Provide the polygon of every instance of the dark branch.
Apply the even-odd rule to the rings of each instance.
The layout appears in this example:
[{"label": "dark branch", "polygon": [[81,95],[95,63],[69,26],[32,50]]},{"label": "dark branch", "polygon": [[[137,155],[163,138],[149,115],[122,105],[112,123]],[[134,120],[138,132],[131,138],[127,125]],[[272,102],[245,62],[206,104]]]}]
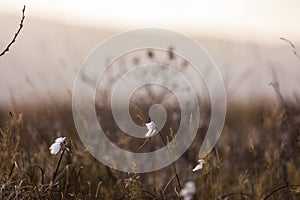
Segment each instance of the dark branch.
[{"label": "dark branch", "polygon": [[289,43],[293,50],[294,55],[300,60],[300,56],[297,52],[296,46],[289,40],[285,38],[281,37],[280,38],[280,39],[288,43]]},{"label": "dark branch", "polygon": [[20,32],[23,27],[23,23],[25,18],[25,4],[22,10],[22,17],[20,23],[19,28],[15,34],[12,40],[3,51],[0,55],[0,57],[4,55],[5,53],[9,51],[9,49],[11,46],[16,40],[16,39]]},{"label": "dark branch", "polygon": [[300,185],[287,185],[289,184],[282,186],[278,188],[277,188],[274,190],[264,198],[262,199],[265,200],[266,200],[270,197],[275,193],[285,188],[294,187],[299,187]]}]

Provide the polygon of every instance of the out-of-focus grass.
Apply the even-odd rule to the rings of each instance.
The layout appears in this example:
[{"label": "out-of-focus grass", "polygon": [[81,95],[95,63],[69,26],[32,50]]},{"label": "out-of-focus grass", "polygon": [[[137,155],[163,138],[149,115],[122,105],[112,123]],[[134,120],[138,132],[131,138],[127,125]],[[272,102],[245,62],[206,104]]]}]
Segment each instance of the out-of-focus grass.
[{"label": "out-of-focus grass", "polygon": [[[177,194],[180,190],[174,178],[170,181],[174,174],[171,166],[155,172],[144,174],[128,174],[111,169],[103,165],[93,158],[81,143],[76,133],[72,119],[71,109],[65,107],[45,113],[38,108],[22,114],[2,112],[0,156],[1,166],[1,183],[0,198],[5,199],[132,199],[175,199],[179,198]],[[181,185],[188,181],[196,182],[197,191],[194,199],[262,199],[274,192],[268,199],[295,199],[300,198],[300,173],[299,169],[300,163],[299,153],[300,147],[297,130],[299,125],[299,119],[300,107],[287,102],[291,111],[289,115],[283,106],[263,104],[243,105],[229,105],[225,125],[221,137],[212,152],[205,158],[206,162],[203,169],[197,172],[192,172],[192,168],[196,165],[197,155],[206,127],[199,129],[198,135],[189,149],[175,164]],[[57,136],[67,136],[67,145],[70,151],[64,154],[51,194],[49,190],[49,185],[58,162],[60,155],[50,155],[48,148]],[[141,143],[132,142],[127,138],[127,144],[136,144],[132,147],[138,147]],[[119,138],[119,146],[124,145],[123,138]],[[148,143],[145,147],[145,151],[150,150]],[[170,132],[163,132],[164,136],[170,135]],[[109,111],[101,110],[109,115]]]},{"label": "out-of-focus grass", "polygon": [[[198,150],[205,135],[210,117],[209,104],[202,104],[201,114],[203,118],[195,140],[182,157],[166,168],[154,172],[142,174],[120,172],[103,165],[91,156],[89,152],[82,144],[79,139],[73,122],[71,105],[66,104],[37,105],[23,109],[21,113],[18,105],[14,105],[14,110],[0,110],[0,117],[0,199],[179,199],[180,187],[188,181],[195,182],[196,188],[194,199],[300,199],[300,150],[300,105],[291,101],[287,101],[281,94],[277,83],[275,79],[270,88],[278,98],[277,103],[267,101],[261,102],[253,100],[252,104],[248,105],[236,103],[228,104],[226,120],[222,134],[217,144],[205,158],[204,168],[196,172],[191,171],[197,163]],[[143,140],[130,137],[120,131],[113,122],[111,110],[104,106],[97,109],[103,117],[100,122],[107,131],[108,136],[114,143],[122,148],[135,151],[143,144]],[[56,138],[61,136],[67,136],[66,146],[68,150],[59,155],[51,155],[48,148]],[[174,139],[179,122],[175,120],[168,120],[161,132],[165,142]],[[135,103],[130,106],[130,112],[136,122],[143,123],[138,116],[147,116],[148,105]],[[161,139],[155,136],[151,143],[146,143],[140,151],[147,152],[165,145]],[[166,113],[171,113],[177,110],[169,107]],[[176,174],[179,179],[179,184],[176,178]]]}]

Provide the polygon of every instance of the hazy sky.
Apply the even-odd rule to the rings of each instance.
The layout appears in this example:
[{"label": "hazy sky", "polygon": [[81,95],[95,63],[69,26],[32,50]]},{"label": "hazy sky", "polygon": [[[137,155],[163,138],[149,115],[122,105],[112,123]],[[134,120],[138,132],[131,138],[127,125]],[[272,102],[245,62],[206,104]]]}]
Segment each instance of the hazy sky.
[{"label": "hazy sky", "polygon": [[293,41],[300,41],[300,1],[296,0],[233,0],[220,1],[214,0],[153,0],[149,1],[137,0],[91,0],[87,1],[81,0],[12,0],[0,0],[0,12],[5,13],[19,14],[23,4],[27,4],[27,15],[34,17],[55,21],[62,23],[66,23],[104,28],[110,28],[118,30],[125,30],[142,27],[157,27],[168,28],[183,32],[189,32],[206,36],[218,37],[244,41],[250,39],[265,41],[267,42],[276,40],[280,37],[286,37]]}]

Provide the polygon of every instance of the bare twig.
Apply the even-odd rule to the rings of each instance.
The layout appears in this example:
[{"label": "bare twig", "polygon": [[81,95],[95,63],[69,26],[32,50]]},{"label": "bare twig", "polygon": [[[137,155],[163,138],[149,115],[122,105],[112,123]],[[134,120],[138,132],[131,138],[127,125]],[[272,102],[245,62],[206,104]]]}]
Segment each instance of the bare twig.
[{"label": "bare twig", "polygon": [[24,4],[22,11],[22,17],[20,23],[19,28],[15,34],[12,40],[3,51],[0,55],[0,57],[4,55],[5,53],[9,51],[9,49],[11,46],[16,40],[16,39],[20,32],[23,27],[23,23],[25,18],[25,6]]},{"label": "bare twig", "polygon": [[285,38],[281,37],[280,38],[280,39],[288,43],[289,43],[293,50],[294,55],[299,59],[300,62],[300,56],[297,52],[297,50],[294,44],[289,40]]}]

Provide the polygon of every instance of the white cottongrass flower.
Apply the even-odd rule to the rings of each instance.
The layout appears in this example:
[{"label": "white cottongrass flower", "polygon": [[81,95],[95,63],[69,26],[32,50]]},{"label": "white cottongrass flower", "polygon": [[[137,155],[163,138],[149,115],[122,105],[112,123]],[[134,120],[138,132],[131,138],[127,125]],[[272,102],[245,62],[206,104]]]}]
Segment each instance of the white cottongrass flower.
[{"label": "white cottongrass flower", "polygon": [[61,149],[61,145],[66,139],[66,137],[59,137],[59,139],[58,137],[52,145],[51,145],[49,149],[50,149],[50,153],[54,155],[56,155]]},{"label": "white cottongrass flower", "polygon": [[145,137],[151,137],[157,134],[159,131],[157,128],[157,127],[155,123],[151,121],[152,122],[146,123],[145,124],[148,130],[146,134],[145,133]]},{"label": "white cottongrass flower", "polygon": [[198,161],[198,165],[196,165],[192,171],[194,172],[199,170],[202,169],[205,162],[203,159],[199,159]]},{"label": "white cottongrass flower", "polygon": [[184,187],[180,192],[180,196],[183,197],[184,200],[189,200],[193,199],[193,196],[196,192],[196,187],[194,183],[195,182],[189,181],[187,182],[186,182]]}]

